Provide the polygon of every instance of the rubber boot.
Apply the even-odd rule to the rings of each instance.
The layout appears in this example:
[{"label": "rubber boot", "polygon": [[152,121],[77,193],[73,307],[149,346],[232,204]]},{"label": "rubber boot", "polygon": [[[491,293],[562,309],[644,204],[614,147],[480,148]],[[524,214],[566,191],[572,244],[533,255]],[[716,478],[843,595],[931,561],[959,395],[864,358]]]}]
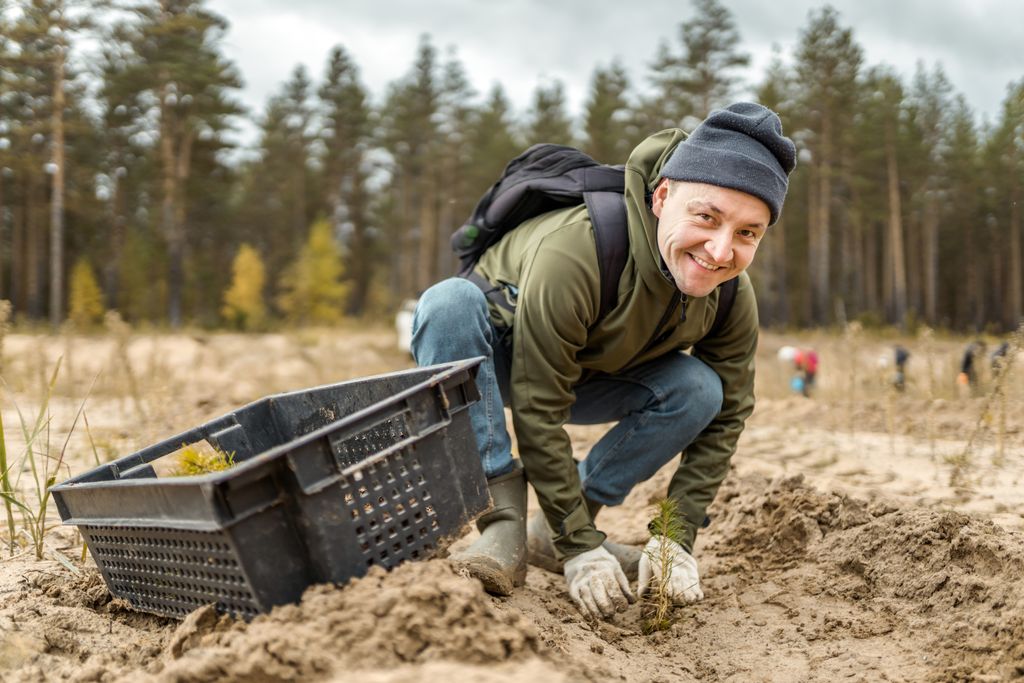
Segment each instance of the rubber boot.
[{"label": "rubber boot", "polygon": [[452,554],[450,558],[454,565],[471,576],[480,580],[488,593],[501,596],[511,595],[513,588],[524,584],[527,570],[526,557],[526,528],[525,519],[527,503],[527,492],[525,476],[520,466],[511,472],[488,480],[489,491],[494,505],[493,509],[479,518],[476,523],[481,536],[466,549]]},{"label": "rubber boot", "polygon": [[[527,528],[527,563],[555,573],[563,573],[563,563],[556,558],[553,541],[553,534],[542,512],[538,511],[529,521]],[[639,561],[643,550],[636,546],[620,544],[605,540],[602,546],[618,560],[627,579],[632,581],[637,579]],[[585,499],[592,521],[603,506],[599,503]]]}]

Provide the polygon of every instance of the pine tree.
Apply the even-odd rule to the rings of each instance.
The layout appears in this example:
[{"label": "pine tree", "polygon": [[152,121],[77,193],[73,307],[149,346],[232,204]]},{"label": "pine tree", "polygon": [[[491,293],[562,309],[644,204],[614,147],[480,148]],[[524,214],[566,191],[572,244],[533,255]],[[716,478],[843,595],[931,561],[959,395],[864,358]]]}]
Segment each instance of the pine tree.
[{"label": "pine tree", "polygon": [[239,248],[232,266],[232,281],[230,287],[223,295],[222,315],[230,324],[249,331],[262,329],[266,321],[266,307],[263,294],[266,278],[264,264],[258,252],[251,245],[243,243]]},{"label": "pine tree", "polygon": [[592,76],[590,94],[585,106],[584,121],[584,131],[587,136],[583,149],[600,163],[624,163],[632,148],[627,131],[629,115],[628,103],[625,94],[629,86],[628,78],[624,67],[616,60],[607,68],[598,67]]},{"label": "pine tree", "polygon": [[284,273],[281,283],[282,292],[278,299],[278,305],[292,324],[330,324],[340,321],[348,288],[341,282],[343,267],[340,251],[332,234],[329,221],[321,219],[315,222],[311,228],[308,240],[296,260]]},{"label": "pine tree", "polygon": [[994,127],[988,145],[988,167],[992,176],[992,198],[988,213],[992,218],[991,243],[1004,246],[995,256],[992,271],[1000,275],[991,285],[991,291],[997,293],[993,302],[993,318],[999,319],[1004,329],[1014,330],[1024,319],[1024,247],[1021,203],[1024,199],[1024,79],[1009,85],[1002,105],[999,119]]},{"label": "pine tree", "polygon": [[377,259],[375,234],[372,229],[367,181],[371,171],[369,156],[372,146],[372,111],[366,90],[360,81],[358,68],[341,45],[331,50],[324,82],[319,91],[319,95],[324,123],[321,134],[324,151],[323,161],[326,209],[334,222],[335,230],[347,245],[346,271],[351,278],[352,290],[348,300],[348,312],[354,316],[364,312],[368,300],[371,278]]},{"label": "pine tree", "polygon": [[496,83],[492,87],[482,107],[475,113],[469,124],[469,129],[467,134],[470,157],[467,188],[467,193],[474,203],[500,175],[507,162],[524,150],[525,144],[517,138],[510,104],[502,86]]},{"label": "pine tree", "polygon": [[943,208],[942,196],[948,192],[949,178],[943,159],[949,140],[951,100],[952,87],[941,66],[936,65],[931,73],[926,72],[919,62],[914,78],[907,109],[911,132],[909,173],[913,189],[914,209],[920,216],[921,232],[920,267],[923,312],[925,321],[932,326],[939,324],[939,230]]},{"label": "pine tree", "polygon": [[266,265],[271,279],[277,279],[287,264],[293,260],[301,248],[318,202],[313,196],[312,150],[313,144],[313,106],[310,100],[310,82],[303,67],[297,67],[287,82],[269,98],[264,112],[259,121],[260,133],[258,157],[242,168],[243,198],[239,206],[241,221],[246,227],[245,239],[252,242],[260,252],[267,255]]},{"label": "pine tree", "polygon": [[433,284],[436,275],[434,258],[438,243],[437,176],[432,166],[439,144],[438,115],[441,98],[436,51],[427,36],[422,36],[413,68],[402,79],[390,86],[382,111],[382,141],[393,156],[391,190],[398,196],[392,219],[386,222],[390,231],[392,288],[399,297],[411,296]]},{"label": "pine tree", "polygon": [[879,140],[884,151],[887,207],[885,238],[883,242],[883,296],[888,322],[904,325],[908,311],[907,266],[904,245],[904,233],[899,154],[900,141],[901,107],[904,96],[903,88],[898,78],[890,69],[876,67],[867,74],[867,90],[873,94],[874,111],[881,120],[881,134]]},{"label": "pine tree", "polygon": [[635,113],[640,125],[651,131],[683,125],[684,119],[688,123],[695,119],[692,104],[682,86],[678,72],[679,58],[673,54],[667,42],[660,41],[654,58],[649,65],[647,78],[653,90],[653,95],[641,99]]},{"label": "pine tree", "polygon": [[130,77],[153,104],[151,113],[157,122],[157,145],[161,182],[160,224],[167,247],[168,268],[169,320],[172,326],[181,325],[183,315],[188,204],[187,187],[193,168],[193,152],[196,141],[203,137],[220,137],[227,128],[229,119],[242,110],[231,98],[231,91],[240,87],[241,82],[233,67],[220,53],[220,42],[228,25],[224,20],[204,7],[202,0],[159,0],[135,7],[137,19],[120,27],[121,34],[131,45],[134,52]]},{"label": "pine tree", "polygon": [[477,94],[470,84],[463,65],[451,48],[444,66],[439,103],[439,124],[440,144],[438,156],[438,168],[440,176],[438,222],[439,229],[436,247],[436,267],[433,278],[437,279],[456,273],[455,260],[448,237],[471,214],[476,198],[468,194],[469,181],[466,171],[471,162],[472,152],[468,135],[470,123],[474,119]]},{"label": "pine tree", "polygon": [[69,317],[78,329],[87,329],[101,322],[105,311],[102,299],[102,294],[92,267],[86,258],[80,258],[72,269],[70,284],[69,301]]},{"label": "pine tree", "polygon": [[540,85],[535,89],[530,119],[525,135],[527,144],[549,143],[567,145],[573,145],[572,123],[568,114],[563,83],[557,80],[546,86]]},{"label": "pine tree", "polygon": [[[795,222],[790,218],[795,214],[792,191],[785,211],[776,224],[772,226],[758,248],[758,257],[754,263],[751,275],[757,279],[758,302],[761,320],[767,324],[787,324],[789,320],[790,275],[787,271],[787,265],[790,261],[787,252],[787,233]],[[792,75],[784,65],[776,45],[770,63],[763,79],[756,89],[756,100],[781,116],[788,133],[793,109],[794,89]]]},{"label": "pine tree", "polygon": [[748,65],[750,60],[749,55],[738,51],[736,47],[742,43],[731,13],[716,0],[693,0],[697,16],[681,25],[681,40],[683,48],[681,82],[682,90],[690,95],[693,114],[700,119],[706,118],[713,108],[727,104],[739,79],[732,74],[737,70]]},{"label": "pine tree", "polygon": [[7,136],[10,141],[10,166],[16,187],[12,188],[16,204],[13,212],[12,251],[12,302],[15,310],[37,319],[43,317],[47,262],[45,255],[48,213],[45,209],[47,180],[44,169],[51,163],[54,78],[53,66],[55,46],[49,31],[52,25],[47,7],[29,2],[10,26],[6,36],[13,44],[4,71],[9,91],[4,98],[4,105],[13,121]]},{"label": "pine tree", "polygon": [[288,220],[286,228],[287,234],[294,235],[301,244],[302,234],[310,221],[308,189],[310,185],[310,171],[313,109],[312,102],[312,86],[304,66],[298,65],[293,70],[291,77],[284,85],[279,102],[282,107],[284,144],[282,161],[286,169],[285,177],[289,182],[280,190],[281,196],[290,203]]},{"label": "pine tree", "polygon": [[[107,307],[126,313],[138,308],[130,299],[145,295],[145,289],[125,289],[121,270],[130,233],[145,230],[144,222],[134,218],[149,208],[149,197],[160,192],[150,147],[144,143],[149,133],[147,118],[147,96],[132,64],[135,55],[120,26],[115,25],[104,42],[96,68],[101,80],[97,94],[100,121],[97,152],[90,164],[99,179],[98,191],[104,206],[104,221],[107,231],[103,260],[98,261]],[[164,267],[155,267],[156,272],[163,272]]]},{"label": "pine tree", "polygon": [[983,215],[985,207],[979,199],[984,191],[980,153],[980,144],[974,113],[962,95],[957,95],[954,99],[950,120],[950,144],[944,156],[945,163],[950,172],[950,181],[948,220],[941,223],[940,246],[940,261],[943,271],[956,276],[942,283],[948,308],[953,313],[955,328],[978,330],[983,329],[985,309],[982,287],[981,249],[969,247],[984,243],[978,216]]},{"label": "pine tree", "polygon": [[666,44],[662,44],[651,67],[651,79],[656,88],[658,102],[671,118],[673,126],[694,124],[705,118],[713,108],[727,104],[738,81],[735,71],[749,64],[749,56],[736,48],[741,42],[732,14],[716,0],[693,0],[696,16],[680,25],[679,30],[681,52],[674,55]]},{"label": "pine tree", "polygon": [[[13,162],[10,133],[16,124],[13,113],[5,95],[14,89],[14,74],[12,69],[3,67],[0,71],[0,302],[11,298],[10,289],[7,285],[7,276],[10,271],[11,254],[9,248],[10,240],[9,236],[11,229],[8,223],[9,203],[9,177],[14,175],[10,166]],[[10,38],[10,23],[5,11],[7,7],[6,0],[0,0],[0,64],[7,66],[13,64],[15,46]]]},{"label": "pine tree", "polygon": [[827,7],[811,13],[808,26],[801,31],[795,68],[801,94],[799,105],[802,115],[799,127],[807,129],[806,143],[810,153],[811,197],[809,212],[808,268],[811,294],[811,321],[819,325],[830,320],[832,302],[833,202],[836,194],[835,181],[836,171],[847,150],[843,133],[850,130],[858,91],[857,80],[862,60],[862,50],[855,42],[851,30],[840,27],[837,13],[832,7]]}]

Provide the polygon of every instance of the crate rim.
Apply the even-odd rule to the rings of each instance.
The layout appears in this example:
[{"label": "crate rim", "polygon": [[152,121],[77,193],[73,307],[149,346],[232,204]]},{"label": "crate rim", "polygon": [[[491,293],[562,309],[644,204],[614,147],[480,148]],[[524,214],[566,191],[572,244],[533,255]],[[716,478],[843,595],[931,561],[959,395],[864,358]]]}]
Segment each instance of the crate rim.
[{"label": "crate rim", "polygon": [[[240,410],[261,402],[355,381],[370,380],[387,376],[409,374],[432,368],[444,369],[419,383],[372,405],[338,419],[305,435],[279,445],[225,470],[198,475],[158,478],[122,479],[80,482],[76,480],[86,476],[97,468],[91,468],[50,488],[51,492],[81,491],[93,489],[155,486],[192,487],[198,485],[216,486],[229,479],[234,479],[277,459],[297,448],[322,438],[334,431],[343,423],[354,422],[384,406],[399,402],[420,391],[426,386],[435,386],[464,371],[473,369],[487,358],[481,356],[473,358],[402,370],[296,390],[272,394],[243,405],[235,410]],[[134,455],[134,453],[102,465],[107,466]],[[364,464],[345,468],[342,474]],[[368,460],[375,460],[383,452]]]}]

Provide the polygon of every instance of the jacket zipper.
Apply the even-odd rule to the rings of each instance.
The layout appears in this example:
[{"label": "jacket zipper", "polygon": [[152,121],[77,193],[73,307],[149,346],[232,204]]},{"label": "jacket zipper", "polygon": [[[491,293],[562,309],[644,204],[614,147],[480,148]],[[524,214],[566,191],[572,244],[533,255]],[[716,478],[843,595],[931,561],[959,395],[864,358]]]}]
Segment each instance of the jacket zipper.
[{"label": "jacket zipper", "polygon": [[624,367],[631,367],[635,360],[648,351],[657,340],[662,332],[662,329],[674,313],[678,303],[682,304],[681,316],[680,321],[684,322],[686,318],[686,305],[687,301],[685,293],[680,292],[678,297],[674,296],[655,328],[653,333],[649,339],[637,354],[636,353]]}]

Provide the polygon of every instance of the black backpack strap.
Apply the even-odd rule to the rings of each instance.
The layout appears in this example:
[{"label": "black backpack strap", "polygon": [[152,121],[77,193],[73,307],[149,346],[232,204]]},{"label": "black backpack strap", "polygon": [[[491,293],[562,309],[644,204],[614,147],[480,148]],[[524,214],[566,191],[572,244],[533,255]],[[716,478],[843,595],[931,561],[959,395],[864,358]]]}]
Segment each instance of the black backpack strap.
[{"label": "black backpack strap", "polygon": [[597,320],[602,320],[617,302],[618,286],[629,252],[628,223],[624,195],[620,192],[586,192],[584,198],[593,227],[597,251],[601,286],[599,315]]},{"label": "black backpack strap", "polygon": [[503,288],[492,284],[486,279],[474,271],[468,271],[463,277],[475,285],[482,291],[486,298],[501,308],[510,312],[514,312],[515,308],[507,299]]},{"label": "black backpack strap", "polygon": [[738,288],[739,280],[737,276],[720,285],[718,304],[713,323],[706,337],[713,337],[717,334],[727,318],[732,308]]}]

